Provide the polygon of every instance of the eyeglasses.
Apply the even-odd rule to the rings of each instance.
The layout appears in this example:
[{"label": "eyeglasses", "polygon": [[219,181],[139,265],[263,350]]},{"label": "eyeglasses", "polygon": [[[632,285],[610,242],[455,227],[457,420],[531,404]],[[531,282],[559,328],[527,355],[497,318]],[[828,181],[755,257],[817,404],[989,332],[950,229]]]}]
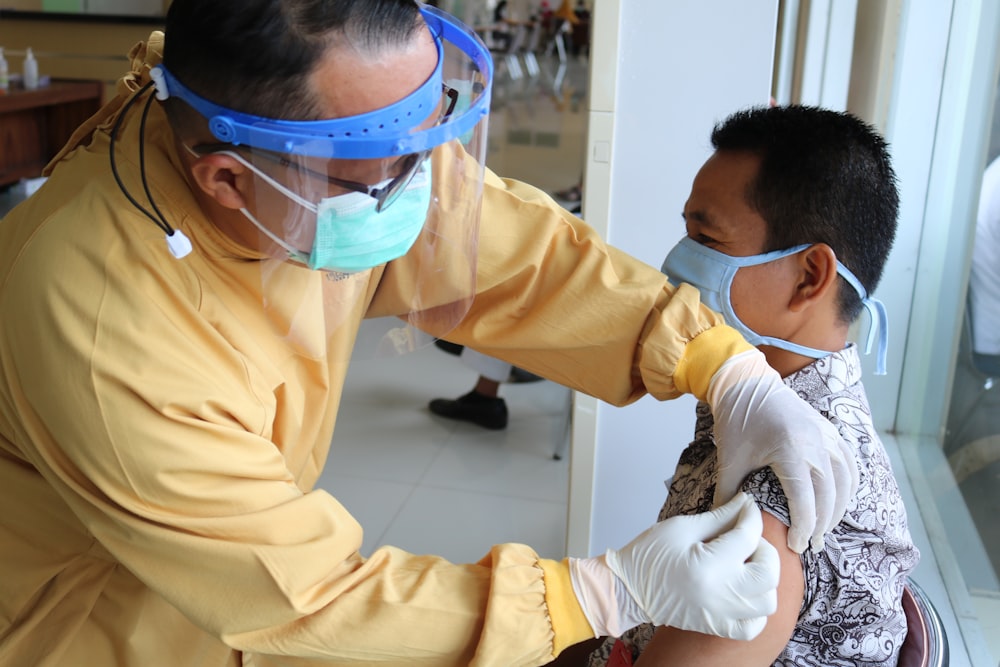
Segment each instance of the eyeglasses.
[{"label": "eyeglasses", "polygon": [[[380,212],[389,206],[404,192],[423,163],[431,154],[432,148],[404,156],[397,162],[399,173],[385,184],[370,185],[354,181],[338,178],[315,170],[290,160],[287,155],[262,149],[254,149],[253,154],[284,168],[293,167],[319,180],[324,180],[331,185],[355,192],[364,193],[376,200],[375,212]],[[457,106],[459,91],[444,85],[442,93],[446,100],[446,105],[436,124],[440,125],[448,121]],[[221,151],[231,151],[235,147],[230,143],[196,145],[193,150],[199,154],[208,154]]]}]

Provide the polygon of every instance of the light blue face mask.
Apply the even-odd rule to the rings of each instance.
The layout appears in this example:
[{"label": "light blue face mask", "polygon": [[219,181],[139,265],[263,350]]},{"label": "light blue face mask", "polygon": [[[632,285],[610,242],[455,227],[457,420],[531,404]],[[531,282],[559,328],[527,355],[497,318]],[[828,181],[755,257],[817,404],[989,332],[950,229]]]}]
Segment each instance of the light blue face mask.
[{"label": "light blue face mask", "polygon": [[[707,247],[685,236],[670,252],[664,261],[661,269],[674,286],[687,283],[699,289],[703,304],[722,314],[727,324],[739,331],[752,346],[768,345],[816,359],[828,356],[830,352],[796,344],[782,339],[758,334],[744,324],[735,313],[730,298],[731,286],[736,273],[740,268],[768,263],[804,251],[809,245],[801,245],[785,250],[744,257],[734,257]],[[869,296],[860,281],[842,264],[837,261],[838,273],[856,290],[871,318],[865,352],[870,354],[877,328],[879,335],[879,346],[875,374],[884,375],[888,340],[887,317],[884,305],[878,300]]]},{"label": "light blue face mask", "polygon": [[[315,214],[317,218],[313,245],[308,253],[294,248],[263,225],[245,208],[240,210],[259,230],[288,252],[289,257],[313,269],[346,274],[361,272],[401,257],[411,248],[424,226],[432,194],[430,159],[425,159],[403,191],[389,206],[377,211],[377,200],[365,193],[353,192],[321,199],[318,203],[311,203],[259,170],[235,152],[223,152],[237,159],[289,199]],[[384,187],[389,184],[390,178],[374,187]]]}]

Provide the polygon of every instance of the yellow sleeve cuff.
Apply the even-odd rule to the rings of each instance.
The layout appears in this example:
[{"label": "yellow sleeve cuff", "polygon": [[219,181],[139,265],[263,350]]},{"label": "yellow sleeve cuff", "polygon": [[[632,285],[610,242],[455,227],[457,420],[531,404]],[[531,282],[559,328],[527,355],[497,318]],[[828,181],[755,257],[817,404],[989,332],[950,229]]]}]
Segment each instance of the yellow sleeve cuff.
[{"label": "yellow sleeve cuff", "polygon": [[582,609],[573,591],[567,559],[560,561],[540,559],[539,564],[543,571],[545,587],[545,600],[553,630],[553,656],[557,656],[569,646],[594,637],[594,632]]},{"label": "yellow sleeve cuff", "polygon": [[680,391],[691,394],[700,400],[705,400],[711,380],[719,369],[729,358],[753,348],[738,331],[726,325],[717,325],[706,330],[687,343],[675,369],[673,377],[675,384]]}]

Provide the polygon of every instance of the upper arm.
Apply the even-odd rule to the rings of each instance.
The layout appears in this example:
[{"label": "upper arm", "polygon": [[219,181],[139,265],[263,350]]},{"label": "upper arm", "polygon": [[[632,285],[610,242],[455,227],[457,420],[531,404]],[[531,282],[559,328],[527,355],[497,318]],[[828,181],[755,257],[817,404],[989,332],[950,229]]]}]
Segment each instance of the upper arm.
[{"label": "upper arm", "polygon": [[739,641],[668,627],[659,628],[637,662],[637,667],[669,667],[675,665],[698,667],[720,666],[727,667],[736,664],[746,667],[771,665],[790,639],[801,608],[804,592],[804,580],[800,556],[786,547],[788,527],[768,512],[763,512],[764,538],[778,550],[781,568],[778,592],[778,610],[768,618],[766,628],[752,641]]}]

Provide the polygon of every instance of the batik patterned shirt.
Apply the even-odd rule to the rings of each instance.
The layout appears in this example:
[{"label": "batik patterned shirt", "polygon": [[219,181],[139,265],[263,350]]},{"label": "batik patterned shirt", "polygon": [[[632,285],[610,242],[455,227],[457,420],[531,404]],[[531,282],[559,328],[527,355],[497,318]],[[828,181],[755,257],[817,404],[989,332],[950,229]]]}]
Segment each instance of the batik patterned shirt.
[{"label": "batik patterned shirt", "polygon": [[[908,628],[900,600],[907,574],[915,567],[920,557],[908,531],[906,514],[886,451],[876,433],[861,379],[860,359],[853,343],[841,352],[820,359],[785,379],[786,384],[836,426],[841,436],[852,446],[860,474],[860,487],[844,518],[826,538],[824,548],[816,554],[809,550],[801,556],[805,587],[799,618],[789,642],[773,664],[782,667],[846,667],[895,665]],[[707,403],[698,404],[695,439],[681,454],[659,521],[677,515],[698,513],[711,510],[716,478],[716,450],[712,434],[713,420]],[[767,467],[748,476],[742,489],[752,495],[762,510],[790,525],[788,504],[777,477]],[[636,659],[653,635],[654,626],[644,625],[627,632],[622,638]],[[606,664],[614,640],[609,640],[591,656],[591,667]]]}]

